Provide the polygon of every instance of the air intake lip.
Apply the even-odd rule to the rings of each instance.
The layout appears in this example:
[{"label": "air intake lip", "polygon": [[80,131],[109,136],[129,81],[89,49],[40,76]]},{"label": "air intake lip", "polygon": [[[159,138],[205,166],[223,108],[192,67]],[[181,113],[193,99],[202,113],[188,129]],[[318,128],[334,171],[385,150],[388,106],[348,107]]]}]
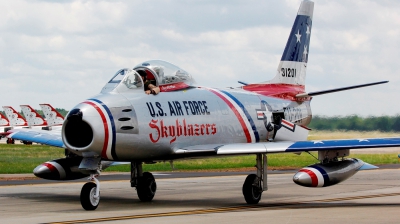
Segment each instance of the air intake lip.
[{"label": "air intake lip", "polygon": [[68,115],[67,119],[70,121],[73,120],[82,120],[83,113],[82,113],[80,109],[73,109],[73,111],[72,109]]}]

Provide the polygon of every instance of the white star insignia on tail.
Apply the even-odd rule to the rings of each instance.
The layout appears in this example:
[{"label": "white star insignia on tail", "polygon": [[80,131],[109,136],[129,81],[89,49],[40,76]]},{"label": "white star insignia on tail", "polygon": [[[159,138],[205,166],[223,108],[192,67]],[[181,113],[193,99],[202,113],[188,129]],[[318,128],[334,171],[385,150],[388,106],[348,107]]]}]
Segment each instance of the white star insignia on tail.
[{"label": "white star insignia on tail", "polygon": [[296,35],[295,33],[295,35],[297,39],[296,43],[299,42],[300,42],[301,34],[299,34],[299,29]]}]

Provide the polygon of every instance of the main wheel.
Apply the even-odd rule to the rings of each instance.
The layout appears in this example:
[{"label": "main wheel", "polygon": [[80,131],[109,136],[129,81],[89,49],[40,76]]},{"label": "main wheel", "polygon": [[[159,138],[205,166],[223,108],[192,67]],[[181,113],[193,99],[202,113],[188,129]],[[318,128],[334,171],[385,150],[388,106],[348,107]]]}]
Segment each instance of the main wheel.
[{"label": "main wheel", "polygon": [[91,182],[87,182],[82,188],[80,196],[80,199],[82,207],[86,210],[94,210],[98,207],[100,200],[100,194],[98,198],[95,198],[96,190],[97,186],[95,183]]},{"label": "main wheel", "polygon": [[157,187],[156,182],[152,174],[148,172],[144,172],[142,177],[138,178],[137,192],[139,199],[144,202],[147,202],[152,200],[156,192]]},{"label": "main wheel", "polygon": [[259,186],[258,183],[258,179],[256,174],[252,174],[248,175],[243,185],[242,191],[245,199],[248,204],[256,204],[260,201],[262,193],[262,191]]}]

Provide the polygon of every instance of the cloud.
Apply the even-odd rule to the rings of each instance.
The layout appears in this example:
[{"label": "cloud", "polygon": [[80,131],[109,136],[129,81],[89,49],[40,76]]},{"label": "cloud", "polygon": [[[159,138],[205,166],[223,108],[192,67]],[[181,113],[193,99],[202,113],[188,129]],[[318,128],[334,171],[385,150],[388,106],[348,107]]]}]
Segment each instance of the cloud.
[{"label": "cloud", "polygon": [[[4,105],[32,104],[36,109],[38,103],[48,102],[58,107],[69,109],[86,98],[99,93],[104,84],[121,68],[131,68],[144,61],[152,59],[164,59],[181,67],[193,75],[199,85],[219,87],[238,86],[237,81],[260,82],[271,79],[274,75],[299,6],[300,0],[272,1],[170,1],[166,0],[134,1],[32,1],[17,0],[0,2],[0,83],[4,84],[1,90],[13,96],[0,100]],[[333,1],[323,0],[315,3],[306,88],[310,91],[320,90],[383,80],[391,80],[385,87],[372,87],[324,96],[316,97],[312,102],[314,114],[341,115],[357,113],[362,115],[377,114],[397,114],[400,106],[386,101],[399,93],[396,88],[400,83],[398,73],[400,22],[400,4],[395,1]],[[378,106],[366,108],[372,102]]]}]

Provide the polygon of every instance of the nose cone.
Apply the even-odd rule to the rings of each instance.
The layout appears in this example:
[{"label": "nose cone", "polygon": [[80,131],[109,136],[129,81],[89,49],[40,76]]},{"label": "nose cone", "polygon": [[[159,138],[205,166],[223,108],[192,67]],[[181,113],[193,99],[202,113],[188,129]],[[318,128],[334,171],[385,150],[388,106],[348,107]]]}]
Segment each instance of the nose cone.
[{"label": "nose cone", "polygon": [[68,115],[63,125],[62,136],[65,146],[69,149],[73,151],[84,153],[89,156],[99,156],[105,159],[112,160],[116,159],[115,147],[116,137],[116,130],[113,112],[116,108],[120,108],[130,103],[127,100],[118,94],[102,94],[95,98],[89,99],[79,104],[72,109]]},{"label": "nose cone", "polygon": [[293,177],[293,181],[297,184],[301,186],[309,187],[313,187],[313,184],[312,179],[308,173],[299,171]]},{"label": "nose cone", "polygon": [[68,149],[79,152],[86,152],[90,151],[98,155],[101,155],[105,145],[107,146],[108,141],[111,128],[110,124],[111,122],[109,117],[103,106],[95,101],[88,100],[79,104],[73,109],[69,113],[63,125],[62,134],[63,140]]}]

